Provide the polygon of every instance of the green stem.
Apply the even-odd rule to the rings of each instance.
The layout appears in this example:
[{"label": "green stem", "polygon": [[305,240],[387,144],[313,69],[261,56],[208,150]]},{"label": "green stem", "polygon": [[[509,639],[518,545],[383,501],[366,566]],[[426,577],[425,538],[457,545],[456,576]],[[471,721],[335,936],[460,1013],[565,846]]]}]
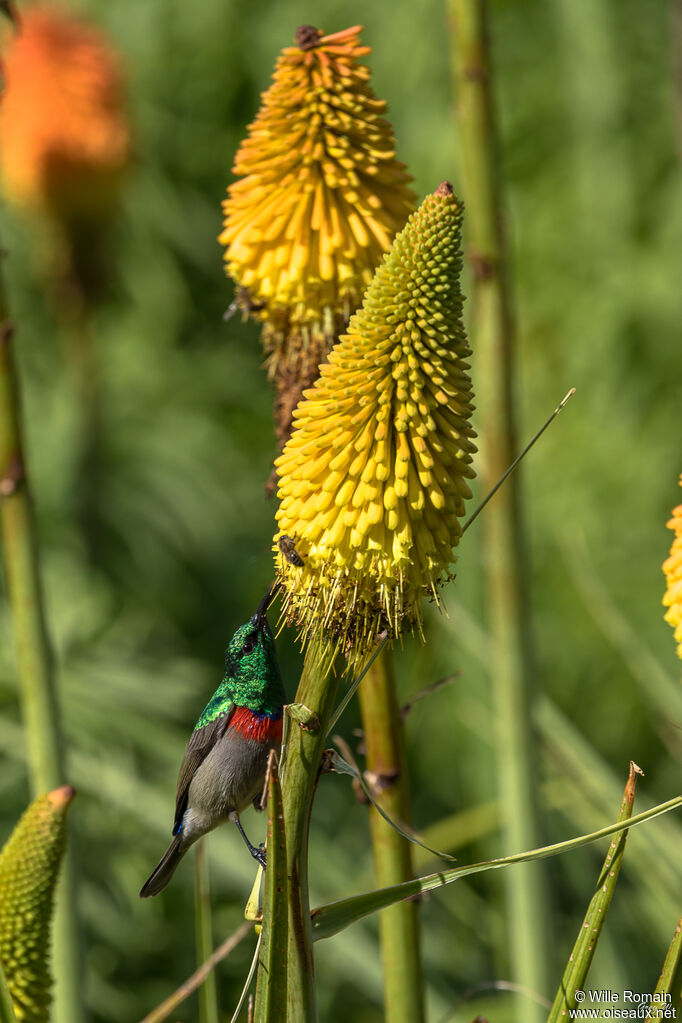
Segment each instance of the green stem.
[{"label": "green stem", "polygon": [[286,951],[287,965],[287,1023],[314,1023],[318,1020],[315,991],[307,859],[309,823],[313,798],[317,782],[327,728],[333,710],[338,682],[334,667],[324,672],[330,661],[330,653],[324,642],[311,642],[308,647],[295,701],[306,706],[319,720],[319,727],[314,732],[294,721],[290,724],[286,753],[286,768],[282,787],[288,883],[288,942]]},{"label": "green stem", "polygon": [[[198,966],[209,960],[213,952],[212,916],[210,894],[210,875],[208,859],[206,852],[205,839],[201,839],[197,844],[195,851],[195,919],[197,958]],[[219,1023],[219,1009],[216,978],[215,971],[210,971],[199,989],[199,1023]]]},{"label": "green stem", "polygon": [[[397,696],[392,649],[385,647],[372,665],[358,692],[366,751],[367,768],[382,807],[390,817],[410,825],[409,792],[403,728]],[[423,978],[421,964],[418,903],[406,901],[384,910],[378,915],[383,964],[385,1023],[419,1023],[424,1017]],[[386,823],[374,808],[370,807],[369,814],[376,884],[382,889],[414,878],[411,844]]]},{"label": "green stem", "polygon": [[[485,0],[449,0],[451,20],[462,189],[467,208],[467,243],[474,277],[472,346],[476,355],[481,434],[483,440],[484,490],[489,490],[514,458],[517,451],[514,400],[514,326],[506,264],[506,245],[503,231],[497,133],[491,85]],[[498,727],[499,772],[505,848],[528,848],[538,844],[539,828],[531,720],[532,661],[529,602],[527,592],[528,567],[520,502],[519,473],[515,473],[492,501],[486,513],[486,570],[492,641],[493,696]],[[512,977],[522,987],[544,996],[548,989],[548,936],[544,876],[538,866],[524,866],[506,877]],[[517,1018],[532,1023],[542,1018],[540,1008],[517,997]]]},{"label": "green stem", "polygon": [[[27,478],[21,431],[19,387],[12,352],[12,325],[9,319],[3,285],[0,280],[0,519],[8,601],[10,605],[32,790],[35,795],[52,790],[65,783],[62,732],[56,691],[54,667],[47,632],[33,508]],[[80,974],[73,869],[70,856],[67,851],[59,889],[54,929],[54,970],[56,978],[56,1018],[59,1023],[80,1023],[83,1017],[80,995],[82,984]]]},{"label": "green stem", "polygon": [[281,786],[276,760],[271,752],[268,781],[268,793],[267,868],[265,873],[264,911],[260,943],[257,987],[253,1013],[253,1023],[285,1023],[287,1016],[287,963],[283,952],[287,944],[288,924],[286,838],[284,829]]}]

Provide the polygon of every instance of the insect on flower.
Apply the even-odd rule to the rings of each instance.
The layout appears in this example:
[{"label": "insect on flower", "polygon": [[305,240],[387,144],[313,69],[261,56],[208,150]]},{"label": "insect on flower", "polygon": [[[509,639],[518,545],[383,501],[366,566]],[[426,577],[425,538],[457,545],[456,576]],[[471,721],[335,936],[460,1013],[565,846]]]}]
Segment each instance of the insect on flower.
[{"label": "insect on flower", "polygon": [[304,559],[296,549],[294,540],[289,535],[281,535],[278,540],[278,547],[280,551],[291,565],[300,568],[304,567]]}]

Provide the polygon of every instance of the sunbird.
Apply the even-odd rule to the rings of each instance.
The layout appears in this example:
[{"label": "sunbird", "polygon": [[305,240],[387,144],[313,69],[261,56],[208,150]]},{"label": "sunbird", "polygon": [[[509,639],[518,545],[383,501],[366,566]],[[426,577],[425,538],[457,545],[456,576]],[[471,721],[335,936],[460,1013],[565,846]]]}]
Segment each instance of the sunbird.
[{"label": "sunbird", "polygon": [[259,810],[270,749],[280,751],[285,694],[276,654],[274,638],[267,619],[267,609],[274,593],[271,586],[253,617],[235,632],[226,651],[224,678],[200,716],[187,746],[178,777],[173,839],[159,863],[139,892],[142,898],[156,895],[166,887],[185,853],[200,837],[228,819],[234,821],[251,854],[264,867],[264,849],[251,844],[240,823],[239,813],[251,803]]}]

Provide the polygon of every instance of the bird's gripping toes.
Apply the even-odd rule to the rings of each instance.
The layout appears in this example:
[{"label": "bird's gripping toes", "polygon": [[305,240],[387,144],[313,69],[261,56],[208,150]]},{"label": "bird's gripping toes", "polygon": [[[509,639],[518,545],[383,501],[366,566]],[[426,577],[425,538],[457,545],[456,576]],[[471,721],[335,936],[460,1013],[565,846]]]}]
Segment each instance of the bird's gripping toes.
[{"label": "bird's gripping toes", "polygon": [[252,618],[235,632],[226,651],[224,678],[199,718],[186,749],[178,777],[173,839],[161,860],[140,891],[141,898],[156,895],[166,887],[183,856],[192,844],[225,820],[234,820],[252,856],[265,866],[263,848],[255,848],[245,835],[238,814],[250,804],[259,805],[270,749],[280,750],[285,696],[276,655],[274,640],[266,615],[274,590],[270,589]]}]

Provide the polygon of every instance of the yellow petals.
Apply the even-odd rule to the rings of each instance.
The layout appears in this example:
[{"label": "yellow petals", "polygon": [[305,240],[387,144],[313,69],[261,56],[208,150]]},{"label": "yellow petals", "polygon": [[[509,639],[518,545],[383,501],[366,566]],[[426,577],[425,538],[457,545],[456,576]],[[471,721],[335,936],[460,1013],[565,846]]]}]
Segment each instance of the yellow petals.
[{"label": "yellow petals", "polygon": [[[674,531],[675,537],[672,544],[670,555],[664,562],[662,568],[666,577],[667,587],[662,603],[668,608],[664,618],[675,630],[674,634],[677,645],[678,656],[682,659],[682,505],[678,505],[672,512],[672,518],[667,522],[667,527]],[[679,482],[682,487],[682,474]]]},{"label": "yellow petals", "polygon": [[243,309],[263,322],[263,338],[272,377],[287,371],[298,375],[307,384],[316,378],[317,368],[356,308],[392,238],[414,208],[414,194],[406,187],[410,178],[395,157],[395,142],[390,124],[385,120],[386,103],[375,98],[369,83],[369,69],[359,62],[370,50],[360,44],[358,25],[329,37],[308,25],[296,32],[296,45],[285,49],[278,59],[271,87],[263,94],[261,107],[237,153],[233,170],[238,179],[230,187],[223,207],[225,218],[221,238],[227,274],[235,281]]},{"label": "yellow petals", "polygon": [[[405,629],[421,629],[423,596],[433,596],[449,577],[468,488],[461,476],[473,476],[472,388],[467,371],[469,351],[461,320],[462,299],[459,288],[462,208],[448,184],[442,184],[410,218],[366,292],[363,304],[330,354],[327,365],[294,413],[295,429],[276,463],[279,479],[278,531],[274,544],[277,571],[284,593],[284,617],[298,625],[305,638],[321,632],[336,640],[352,664],[362,660],[384,628],[392,637]],[[280,553],[277,541],[282,534],[294,537],[304,551],[303,566],[292,566]],[[436,350],[420,320],[430,327],[437,315],[439,326]],[[296,503],[301,482],[313,499]]]}]

